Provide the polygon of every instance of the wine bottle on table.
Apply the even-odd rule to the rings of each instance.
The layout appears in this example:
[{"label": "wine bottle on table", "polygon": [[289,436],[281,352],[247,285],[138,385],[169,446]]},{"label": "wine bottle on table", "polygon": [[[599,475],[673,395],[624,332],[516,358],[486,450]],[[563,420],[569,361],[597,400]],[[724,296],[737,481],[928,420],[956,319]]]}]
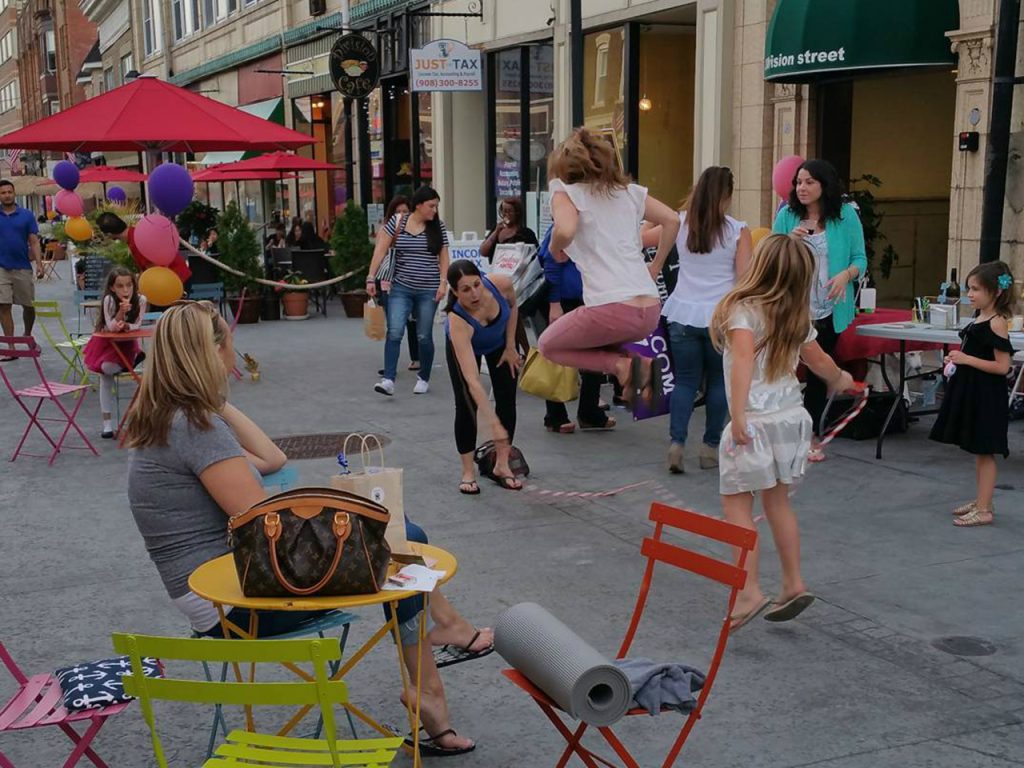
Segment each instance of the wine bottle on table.
[{"label": "wine bottle on table", "polygon": [[956,268],[952,268],[951,273],[950,280],[945,291],[946,301],[947,304],[958,304],[960,301],[961,292]]}]

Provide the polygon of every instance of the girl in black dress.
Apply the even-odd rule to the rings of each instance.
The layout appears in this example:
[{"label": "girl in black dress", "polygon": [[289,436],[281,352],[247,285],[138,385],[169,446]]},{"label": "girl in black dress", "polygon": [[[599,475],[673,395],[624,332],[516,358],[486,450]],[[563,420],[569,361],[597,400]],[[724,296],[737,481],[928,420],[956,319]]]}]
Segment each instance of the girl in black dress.
[{"label": "girl in black dress", "polygon": [[978,265],[967,277],[968,296],[976,310],[973,321],[960,332],[962,349],[952,351],[945,359],[948,380],[941,410],[930,434],[932,440],[956,445],[976,456],[977,495],[975,500],[954,510],[954,524],[963,528],[991,524],[994,519],[993,497],[997,474],[995,455],[1008,456],[1008,404],[1006,376],[1010,369],[1013,350],[1008,335],[1007,319],[1011,317],[1013,304],[1013,277],[1007,265],[1001,261]]}]

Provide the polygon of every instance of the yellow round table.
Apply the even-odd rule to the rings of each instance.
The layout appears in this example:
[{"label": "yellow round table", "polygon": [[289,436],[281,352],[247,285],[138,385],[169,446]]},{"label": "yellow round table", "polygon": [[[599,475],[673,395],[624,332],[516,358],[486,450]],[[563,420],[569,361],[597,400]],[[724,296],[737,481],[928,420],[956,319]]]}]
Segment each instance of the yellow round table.
[{"label": "yellow round table", "polygon": [[[228,605],[260,611],[281,610],[344,610],[396,602],[402,599],[423,594],[419,592],[383,590],[374,594],[346,596],[304,597],[299,596],[267,598],[246,597],[242,592],[232,554],[228,554],[203,564],[192,573],[188,583],[192,592],[218,606]],[[431,569],[444,571],[445,575],[438,581],[439,585],[446,583],[453,577],[458,568],[457,560],[452,554],[436,546],[409,542],[413,553],[422,556]],[[394,575],[403,565],[392,561],[387,575]]]},{"label": "yellow round table", "polygon": [[[421,656],[426,634],[425,616],[429,610],[429,593],[404,590],[383,590],[374,594],[346,596],[256,598],[245,596],[242,591],[232,555],[228,554],[203,564],[192,573],[188,581],[191,591],[215,604],[226,636],[250,639],[258,637],[258,611],[290,611],[343,610],[386,604],[392,604],[391,618],[342,665],[332,679],[342,679],[378,643],[389,634],[394,636],[403,688],[410,685],[403,659],[395,603],[405,598],[423,596],[424,608],[421,612],[416,655]],[[454,576],[458,568],[457,559],[450,553],[436,546],[409,542],[412,552],[422,557],[431,569],[445,571],[437,585],[445,584]],[[408,699],[408,712],[413,741],[414,768],[419,768],[421,761],[419,750],[419,722],[421,698],[421,669],[418,669],[414,696]],[[250,627],[242,628],[228,620],[224,606],[247,608],[251,611]],[[365,723],[384,735],[391,736],[391,732],[350,702],[346,702],[345,708]],[[280,730],[279,735],[287,735],[313,708],[306,705]],[[392,561],[387,575],[395,574],[403,565]],[[289,665],[289,669],[297,675],[305,676],[304,672]],[[247,712],[248,729],[253,729],[251,712]]]}]

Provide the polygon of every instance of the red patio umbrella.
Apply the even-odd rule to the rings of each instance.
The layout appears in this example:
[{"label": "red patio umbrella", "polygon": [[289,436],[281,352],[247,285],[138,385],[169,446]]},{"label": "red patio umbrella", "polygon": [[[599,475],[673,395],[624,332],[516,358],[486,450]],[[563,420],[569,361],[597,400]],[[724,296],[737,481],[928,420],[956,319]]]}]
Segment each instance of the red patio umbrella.
[{"label": "red patio umbrella", "polygon": [[275,152],[231,163],[227,163],[217,167],[216,171],[222,173],[230,172],[234,173],[245,172],[276,172],[283,185],[286,172],[341,170],[343,166],[305,157],[282,151]]},{"label": "red patio umbrella", "polygon": [[[233,164],[224,164],[192,173],[192,177],[195,182],[206,182],[204,183],[231,181],[261,181],[265,180],[276,181],[280,178],[280,174],[276,172],[264,171],[232,171],[228,166]],[[297,174],[285,174],[285,178],[295,178]]]},{"label": "red patio umbrella", "polygon": [[305,171],[342,170],[343,166],[309,158],[282,151],[278,151],[248,159],[222,165],[217,167],[217,172],[238,171],[271,171],[277,173],[292,171],[298,172]]},{"label": "red patio umbrella", "polygon": [[267,151],[296,148],[313,143],[313,138],[204,96],[151,77],[140,77],[131,82],[0,137],[0,147],[45,151],[107,152],[126,151],[199,152],[231,150]]},{"label": "red patio umbrella", "polygon": [[105,183],[126,182],[143,182],[148,178],[147,174],[129,169],[106,166],[91,166],[81,170],[80,179],[81,183],[98,182]]}]

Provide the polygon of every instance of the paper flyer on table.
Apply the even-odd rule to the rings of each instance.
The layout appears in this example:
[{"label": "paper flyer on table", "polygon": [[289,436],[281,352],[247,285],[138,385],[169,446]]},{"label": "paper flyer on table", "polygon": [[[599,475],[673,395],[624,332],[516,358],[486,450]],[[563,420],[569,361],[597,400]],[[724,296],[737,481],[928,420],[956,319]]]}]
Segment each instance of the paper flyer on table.
[{"label": "paper flyer on table", "polygon": [[397,573],[389,577],[383,587],[383,591],[406,591],[433,592],[440,578],[444,577],[446,571],[434,570],[418,564],[411,564],[405,566]]}]

